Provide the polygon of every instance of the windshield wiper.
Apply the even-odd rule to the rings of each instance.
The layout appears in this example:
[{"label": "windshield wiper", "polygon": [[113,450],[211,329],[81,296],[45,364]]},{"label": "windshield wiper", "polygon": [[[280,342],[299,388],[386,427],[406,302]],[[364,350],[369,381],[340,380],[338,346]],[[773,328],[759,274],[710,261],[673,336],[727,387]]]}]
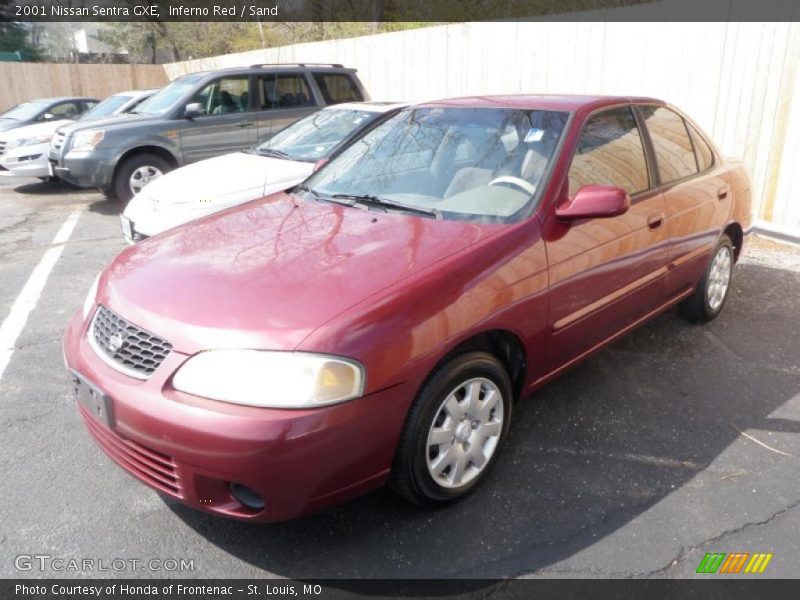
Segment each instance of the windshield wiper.
[{"label": "windshield wiper", "polygon": [[345,201],[334,199],[333,197],[325,196],[312,188],[305,184],[299,184],[292,188],[293,192],[295,190],[304,191],[309,193],[316,199],[335,203],[347,206],[352,206],[356,201]]},{"label": "windshield wiper", "polygon": [[276,149],[270,148],[256,148],[256,150],[259,154],[267,156],[271,156],[281,158],[286,158],[289,156],[288,153]]},{"label": "windshield wiper", "polygon": [[331,198],[351,201],[351,205],[357,203],[368,205],[376,206],[431,216],[437,219],[442,219],[442,215],[440,210],[433,208],[428,208],[401,203],[385,198],[369,194],[334,194]]}]

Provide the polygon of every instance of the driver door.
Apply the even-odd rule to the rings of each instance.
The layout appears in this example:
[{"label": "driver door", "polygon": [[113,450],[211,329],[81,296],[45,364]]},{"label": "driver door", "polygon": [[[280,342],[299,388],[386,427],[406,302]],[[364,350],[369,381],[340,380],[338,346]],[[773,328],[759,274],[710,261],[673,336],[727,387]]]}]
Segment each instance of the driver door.
[{"label": "driver door", "polygon": [[558,219],[552,206],[544,229],[550,276],[549,305],[551,340],[548,345],[547,370],[551,371],[577,358],[654,309],[662,302],[668,249],[665,200],[661,193],[651,188],[644,142],[635,116],[630,105],[603,110],[590,116],[584,126],[570,165],[566,192],[571,198],[580,187],[590,184],[614,185],[627,191],[631,198],[631,206],[625,214],[608,218],[596,218],[565,222]]}]

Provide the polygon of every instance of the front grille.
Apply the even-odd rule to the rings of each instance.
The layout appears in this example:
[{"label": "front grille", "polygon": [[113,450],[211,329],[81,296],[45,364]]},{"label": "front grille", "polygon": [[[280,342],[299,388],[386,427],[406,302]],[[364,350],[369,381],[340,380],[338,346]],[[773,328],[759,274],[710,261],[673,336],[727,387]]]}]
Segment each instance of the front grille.
[{"label": "front grille", "polygon": [[164,492],[177,496],[181,496],[181,481],[175,464],[172,458],[120,435],[105,427],[83,407],[79,403],[79,407],[88,430],[98,444],[114,461],[146,483]]},{"label": "front grille", "polygon": [[91,335],[96,350],[109,361],[112,366],[125,373],[134,377],[145,379],[153,373],[168,355],[172,348],[171,344],[151,333],[127,321],[101,304],[97,310],[91,329]]}]

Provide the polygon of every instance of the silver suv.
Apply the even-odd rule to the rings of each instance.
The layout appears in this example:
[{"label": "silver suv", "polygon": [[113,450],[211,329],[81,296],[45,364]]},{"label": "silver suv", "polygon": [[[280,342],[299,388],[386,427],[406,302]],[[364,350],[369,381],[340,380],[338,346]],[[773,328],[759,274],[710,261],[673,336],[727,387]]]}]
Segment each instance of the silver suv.
[{"label": "silver suv", "polygon": [[56,176],[78,187],[99,188],[108,196],[127,201],[150,181],[181,165],[250,147],[297,120],[328,105],[370,99],[354,71],[339,64],[304,64],[258,65],[190,74],[177,79],[144,102],[129,115],[85,123],[74,123],[58,129],[51,142],[50,161]]}]

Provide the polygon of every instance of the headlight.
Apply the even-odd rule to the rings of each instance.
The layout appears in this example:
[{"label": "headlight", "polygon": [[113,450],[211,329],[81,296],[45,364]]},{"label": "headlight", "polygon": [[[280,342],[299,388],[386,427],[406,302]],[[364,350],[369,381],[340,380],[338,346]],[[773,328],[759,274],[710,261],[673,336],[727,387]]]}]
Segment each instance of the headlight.
[{"label": "headlight", "polygon": [[8,145],[8,149],[33,145],[48,143],[50,142],[53,136],[51,135],[45,135],[29,138],[21,138],[16,140],[12,140]]},{"label": "headlight", "polygon": [[74,142],[72,146],[72,150],[79,151],[92,151],[104,138],[104,130],[86,130],[88,131],[83,131],[76,134]]},{"label": "headlight", "polygon": [[173,388],[187,393],[221,401],[252,406],[276,408],[313,408],[342,402],[361,396],[364,390],[363,368],[356,362],[332,356],[307,353],[229,349],[202,352],[192,357],[178,370],[173,379]]},{"label": "headlight", "polygon": [[90,288],[84,301],[83,308],[83,319],[85,320],[88,316],[94,306],[97,293],[100,274],[94,280]]}]

